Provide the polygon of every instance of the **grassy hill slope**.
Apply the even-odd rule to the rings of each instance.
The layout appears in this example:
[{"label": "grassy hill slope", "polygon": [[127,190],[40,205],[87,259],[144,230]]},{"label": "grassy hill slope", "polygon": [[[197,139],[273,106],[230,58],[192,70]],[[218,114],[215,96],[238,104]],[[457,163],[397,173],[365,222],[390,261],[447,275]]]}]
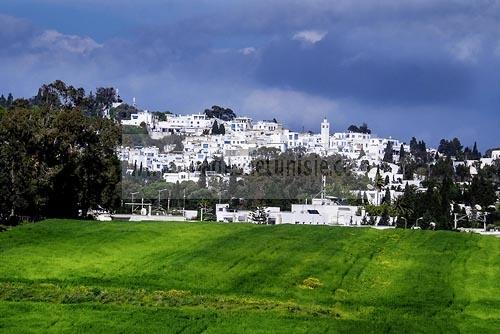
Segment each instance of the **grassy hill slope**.
[{"label": "grassy hill slope", "polygon": [[244,224],[96,222],[49,220],[35,225],[25,225],[0,234],[0,333],[92,332],[113,333],[193,332],[230,333],[239,332],[350,332],[473,332],[500,332],[500,239],[476,235],[445,232],[299,226],[261,226]]}]

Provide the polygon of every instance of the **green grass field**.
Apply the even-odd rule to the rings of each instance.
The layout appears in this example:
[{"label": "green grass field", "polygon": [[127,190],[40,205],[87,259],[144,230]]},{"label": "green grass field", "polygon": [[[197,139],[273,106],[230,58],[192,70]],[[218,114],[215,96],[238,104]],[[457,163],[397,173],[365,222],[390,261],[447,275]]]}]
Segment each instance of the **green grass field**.
[{"label": "green grass field", "polygon": [[50,220],[40,223],[21,226],[0,234],[0,333],[236,333],[302,333],[346,332],[377,333],[500,333],[500,239],[469,234],[435,231],[385,230],[307,226],[262,226],[245,224],[100,222]]}]

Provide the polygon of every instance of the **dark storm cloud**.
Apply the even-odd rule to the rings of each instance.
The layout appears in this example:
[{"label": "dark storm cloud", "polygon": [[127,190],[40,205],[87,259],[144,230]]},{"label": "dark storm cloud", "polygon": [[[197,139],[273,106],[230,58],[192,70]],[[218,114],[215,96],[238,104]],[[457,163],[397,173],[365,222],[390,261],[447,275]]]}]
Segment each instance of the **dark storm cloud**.
[{"label": "dark storm cloud", "polygon": [[[3,47],[0,53],[1,91],[25,95],[33,94],[40,84],[59,78],[88,89],[101,85],[115,85],[126,100],[136,96],[143,107],[184,112],[199,111],[212,104],[228,105],[241,112],[260,117],[274,116],[299,129],[303,126],[313,131],[323,116],[329,116],[338,131],[353,122],[368,121],[377,126],[380,135],[421,135],[435,144],[441,136],[460,135],[467,141],[478,139],[488,145],[496,145],[500,138],[492,125],[500,123],[498,111],[500,78],[495,74],[500,72],[500,8],[497,1],[432,1],[428,0],[334,1],[319,0],[301,1],[255,1],[249,2],[189,0],[185,1],[97,1],[27,0],[6,5],[7,15],[0,16],[0,41]],[[29,8],[46,9],[41,16]],[[439,133],[439,124],[450,124]]]},{"label": "dark storm cloud", "polygon": [[312,47],[303,47],[294,41],[284,40],[270,46],[263,55],[261,65],[258,70],[258,76],[265,84],[287,86],[315,94],[319,94],[335,98],[351,98],[372,103],[406,104],[457,103],[467,97],[473,86],[473,70],[470,65],[456,62],[447,57],[430,55],[426,57],[398,56],[397,49],[402,46],[394,44],[386,55],[374,54],[369,50],[350,45],[348,40],[342,39],[342,34],[330,35]]}]

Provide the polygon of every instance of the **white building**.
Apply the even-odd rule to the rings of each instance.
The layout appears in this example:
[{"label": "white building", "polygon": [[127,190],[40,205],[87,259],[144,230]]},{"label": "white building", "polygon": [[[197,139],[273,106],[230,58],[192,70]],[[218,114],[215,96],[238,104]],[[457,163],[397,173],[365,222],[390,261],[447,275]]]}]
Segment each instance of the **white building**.
[{"label": "white building", "polygon": [[159,121],[155,123],[151,130],[153,137],[160,138],[172,134],[201,135],[205,132],[210,132],[214,119],[209,118],[204,114],[178,115],[168,114],[165,121]]},{"label": "white building", "polygon": [[122,120],[121,123],[122,125],[139,126],[144,123],[145,124],[149,126],[153,125],[153,117],[152,113],[151,113],[146,110],[142,111],[140,111],[131,115],[131,119],[129,120]]},{"label": "white building", "polygon": [[168,183],[177,183],[177,182],[181,183],[185,181],[189,181],[198,182],[198,181],[200,177],[200,172],[179,172],[175,173],[164,173],[163,175],[163,179]]},{"label": "white building", "polygon": [[[313,199],[312,204],[292,204],[291,211],[282,211],[277,207],[269,207],[264,210],[268,213],[268,224],[289,224],[312,225],[340,225],[345,226],[356,225],[360,225],[365,212],[360,207],[339,205],[332,200],[328,199]],[[233,210],[229,208],[229,204],[216,204],[216,213],[217,221],[224,222],[251,222],[250,210]]]}]

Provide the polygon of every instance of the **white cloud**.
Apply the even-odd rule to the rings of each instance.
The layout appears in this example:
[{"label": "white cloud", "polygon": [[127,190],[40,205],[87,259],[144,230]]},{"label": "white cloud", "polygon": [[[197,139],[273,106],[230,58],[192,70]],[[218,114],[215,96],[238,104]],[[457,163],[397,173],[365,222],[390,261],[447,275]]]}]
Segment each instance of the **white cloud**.
[{"label": "white cloud", "polygon": [[298,32],[293,35],[292,39],[300,41],[304,43],[315,44],[319,42],[326,36],[328,32],[327,31],[313,30],[304,30]]},{"label": "white cloud", "polygon": [[82,37],[74,35],[66,35],[54,30],[44,30],[40,35],[36,36],[32,42],[32,47],[46,48],[57,51],[64,51],[72,53],[81,54],[87,53],[102,46],[89,37]]},{"label": "white cloud", "polygon": [[262,90],[258,89],[250,92],[243,100],[241,107],[241,113],[247,115],[251,115],[256,118],[265,119],[274,117],[288,125],[296,125],[300,124],[309,127],[309,129],[315,129],[323,118],[328,116],[332,117],[334,113],[337,120],[340,116],[337,111],[338,106],[335,101],[328,99],[293,90],[275,89],[270,89]]},{"label": "white cloud", "polygon": [[256,48],[252,47],[247,47],[237,50],[244,55],[250,55],[256,52]]},{"label": "white cloud", "polygon": [[457,59],[464,62],[476,62],[479,54],[482,48],[482,44],[481,39],[477,36],[470,36],[459,41],[450,47],[450,51],[453,56]]}]

